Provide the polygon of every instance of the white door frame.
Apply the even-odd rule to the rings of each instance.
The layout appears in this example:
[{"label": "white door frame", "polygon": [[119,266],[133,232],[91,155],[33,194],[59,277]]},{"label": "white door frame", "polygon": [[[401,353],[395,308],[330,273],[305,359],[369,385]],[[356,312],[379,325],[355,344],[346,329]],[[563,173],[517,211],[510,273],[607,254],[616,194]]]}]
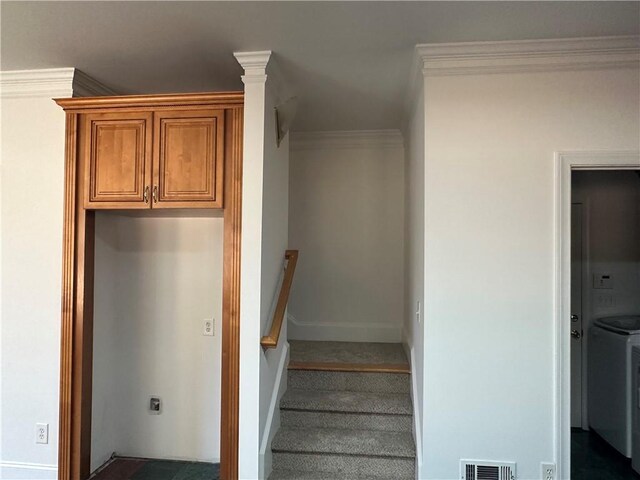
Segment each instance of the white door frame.
[{"label": "white door frame", "polygon": [[640,151],[567,151],[555,153],[555,227],[554,260],[555,266],[554,311],[555,337],[554,341],[555,361],[554,390],[555,388],[554,437],[554,448],[559,479],[570,479],[570,442],[571,438],[570,397],[570,305],[570,269],[571,261],[570,250],[571,240],[570,236],[571,228],[570,218],[571,206],[571,170],[625,170],[640,169]]}]

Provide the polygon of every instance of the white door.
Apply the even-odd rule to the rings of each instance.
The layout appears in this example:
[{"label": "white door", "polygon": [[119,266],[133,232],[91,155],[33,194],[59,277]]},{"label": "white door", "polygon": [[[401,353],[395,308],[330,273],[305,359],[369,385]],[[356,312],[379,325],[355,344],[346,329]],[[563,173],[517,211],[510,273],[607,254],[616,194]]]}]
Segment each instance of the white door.
[{"label": "white door", "polygon": [[583,335],[582,326],[582,280],[583,256],[582,245],[582,204],[572,204],[571,215],[571,316],[570,320],[571,340],[571,427],[582,427],[582,379],[583,375],[582,348]]}]

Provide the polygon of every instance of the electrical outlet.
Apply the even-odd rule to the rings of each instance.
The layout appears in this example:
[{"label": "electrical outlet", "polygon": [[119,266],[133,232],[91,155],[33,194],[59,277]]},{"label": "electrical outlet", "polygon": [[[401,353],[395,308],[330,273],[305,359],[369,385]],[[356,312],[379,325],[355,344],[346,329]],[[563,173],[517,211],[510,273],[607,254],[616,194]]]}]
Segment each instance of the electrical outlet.
[{"label": "electrical outlet", "polygon": [[49,425],[46,423],[36,423],[36,444],[48,444],[49,430]]},{"label": "electrical outlet", "polygon": [[611,294],[598,294],[596,298],[597,302],[598,307],[611,307],[615,306],[615,297]]},{"label": "electrical outlet", "polygon": [[203,335],[206,336],[214,336],[215,334],[215,319],[211,318],[213,319],[204,319],[203,324]]},{"label": "electrical outlet", "polygon": [[551,463],[542,463],[541,465],[542,475],[542,479],[545,480],[556,480],[556,468],[555,464]]},{"label": "electrical outlet", "polygon": [[416,314],[416,319],[418,323],[419,325],[421,321],[421,302],[419,301],[417,301]]},{"label": "electrical outlet", "polygon": [[162,410],[160,397],[150,397],[149,402],[149,413],[155,415],[160,415]]}]

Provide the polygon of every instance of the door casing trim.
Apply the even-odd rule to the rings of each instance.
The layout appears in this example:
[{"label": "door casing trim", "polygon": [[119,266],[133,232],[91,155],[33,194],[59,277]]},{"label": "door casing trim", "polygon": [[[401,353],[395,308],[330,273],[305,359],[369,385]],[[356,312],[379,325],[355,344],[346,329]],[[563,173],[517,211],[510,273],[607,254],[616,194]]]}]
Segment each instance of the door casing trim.
[{"label": "door casing trim", "polygon": [[559,479],[570,479],[571,404],[570,399],[570,308],[571,228],[571,172],[575,170],[631,170],[640,169],[640,151],[635,150],[599,151],[555,151],[554,200],[554,355],[555,360],[554,377],[554,453]]}]

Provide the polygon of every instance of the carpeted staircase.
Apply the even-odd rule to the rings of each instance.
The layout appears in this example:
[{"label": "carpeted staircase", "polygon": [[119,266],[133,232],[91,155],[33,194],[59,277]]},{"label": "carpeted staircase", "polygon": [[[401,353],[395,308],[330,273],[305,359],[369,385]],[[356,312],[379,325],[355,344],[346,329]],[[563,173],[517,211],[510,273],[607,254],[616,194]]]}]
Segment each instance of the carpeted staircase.
[{"label": "carpeted staircase", "polygon": [[281,401],[281,427],[272,441],[273,467],[269,480],[380,480],[384,479],[403,480],[415,479],[415,448],[412,432],[412,413],[409,366],[401,344],[290,341],[291,350],[287,390]]}]

